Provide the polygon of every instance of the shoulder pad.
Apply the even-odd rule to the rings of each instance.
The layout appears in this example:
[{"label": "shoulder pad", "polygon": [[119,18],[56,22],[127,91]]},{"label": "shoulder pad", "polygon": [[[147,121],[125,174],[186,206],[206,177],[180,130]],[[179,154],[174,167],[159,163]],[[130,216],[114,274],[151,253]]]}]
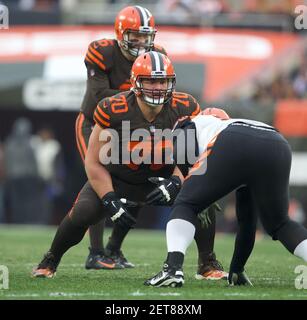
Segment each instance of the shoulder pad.
[{"label": "shoulder pad", "polygon": [[165,55],[167,55],[167,51],[164,49],[165,48],[157,44],[154,44],[153,51],[159,52]]},{"label": "shoulder pad", "polygon": [[108,69],[112,66],[113,62],[112,59],[114,47],[114,41],[116,40],[110,39],[100,39],[102,40],[98,40],[91,42],[88,48],[85,59],[85,62],[96,66],[100,69],[104,70],[104,71]]}]

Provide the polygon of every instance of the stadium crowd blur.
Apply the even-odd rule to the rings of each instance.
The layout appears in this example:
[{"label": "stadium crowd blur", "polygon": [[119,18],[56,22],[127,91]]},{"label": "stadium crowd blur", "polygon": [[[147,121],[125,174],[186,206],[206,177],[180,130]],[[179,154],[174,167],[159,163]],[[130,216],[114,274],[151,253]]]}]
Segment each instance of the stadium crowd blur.
[{"label": "stadium crowd blur", "polygon": [[[170,11],[179,10],[183,12],[194,14],[195,13],[200,14],[209,13],[218,14],[223,12],[240,13],[250,12],[265,13],[293,13],[293,8],[297,5],[303,4],[302,1],[296,0],[284,0],[280,1],[276,0],[156,0],[131,1],[111,0],[98,0],[94,1],[88,1],[86,2],[99,3],[104,3],[112,5],[119,4],[123,6],[131,4],[156,5],[160,6],[163,10]],[[3,0],[2,3],[13,9],[39,11],[49,11],[60,10],[64,7],[68,7],[72,8],[86,1],[82,0],[13,0],[5,1]]]},{"label": "stadium crowd blur", "polygon": [[261,105],[269,105],[276,102],[280,99],[307,99],[307,46],[304,52],[300,55],[296,62],[294,68],[286,72],[279,71],[274,74],[271,80],[266,83],[261,83],[260,81],[255,83],[255,92],[251,96],[251,101],[257,103]]},{"label": "stadium crowd blur", "polygon": [[[63,137],[59,126],[53,126],[48,122],[44,125],[39,124],[41,119],[30,118],[26,115],[14,120],[9,132],[0,137],[0,223],[58,224],[65,215],[77,193],[85,180],[85,174],[77,153],[73,131],[73,117],[66,125],[72,128],[72,133],[70,137]],[[293,25],[293,8],[303,1],[291,0],[278,1],[274,0],[172,0],[144,1],[90,0],[87,5],[99,8],[103,7],[100,23],[110,24],[119,8],[129,4],[139,4],[148,7],[155,16],[158,24],[165,24],[166,19],[175,25],[206,25],[207,20],[218,24],[222,21],[229,23],[234,27],[239,27],[246,14],[283,14],[290,19],[289,25]],[[259,78],[254,79],[252,89],[248,96],[243,96],[236,92],[231,93],[226,99],[227,105],[239,105],[243,107],[252,108],[264,111],[266,106],[271,106],[275,104],[281,99],[307,99],[307,46],[295,58],[289,69],[276,68],[267,79]],[[87,1],[77,0],[12,0],[0,2],[8,6],[11,14],[11,23],[16,25],[30,23],[44,24],[87,23],[97,23],[95,15],[92,22],[80,19],[75,21],[71,20],[74,13],[82,11]],[[217,231],[234,232],[236,228],[235,217],[234,196],[230,195],[227,199],[221,202],[223,209],[223,217],[218,217]],[[291,201],[289,212],[292,218],[307,225],[306,211],[307,205],[294,198]],[[166,221],[166,216],[162,216],[144,227],[164,228]],[[220,18],[224,20],[210,20],[210,18]],[[67,148],[67,140],[70,140],[70,148]],[[254,28],[259,28],[259,24],[255,24]],[[304,144],[307,151],[307,144],[305,139]],[[275,31],[277,26],[271,26]],[[297,32],[293,28],[290,32]]]}]

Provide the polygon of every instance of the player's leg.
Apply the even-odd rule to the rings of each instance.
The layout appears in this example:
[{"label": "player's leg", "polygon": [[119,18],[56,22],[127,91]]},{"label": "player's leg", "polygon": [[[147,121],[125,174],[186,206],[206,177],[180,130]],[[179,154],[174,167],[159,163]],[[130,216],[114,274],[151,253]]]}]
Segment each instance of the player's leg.
[{"label": "player's leg", "polygon": [[198,268],[195,277],[198,280],[204,280],[202,279],[210,280],[214,280],[227,279],[228,273],[224,271],[222,264],[217,260],[214,251],[214,244],[216,229],[216,217],[215,212],[209,211],[209,217],[210,223],[204,227],[198,218],[196,222],[195,228],[196,226],[195,234],[194,238],[197,246],[198,252]]},{"label": "player's leg", "polygon": [[[111,258],[116,264],[123,267],[124,268],[134,268],[135,266],[133,263],[129,262],[123,253],[121,249],[122,244],[129,231],[130,230],[124,229],[119,225],[114,225],[112,232],[104,251],[107,258]],[[129,212],[137,221],[138,211],[139,213],[139,208],[129,208]]]},{"label": "player's leg", "polygon": [[[115,225],[112,231],[112,233],[105,248],[105,252],[106,256],[112,258],[115,262],[120,264],[127,268],[133,268],[134,264],[128,261],[124,255],[121,249],[122,244],[127,235],[129,231],[123,229],[119,226]],[[113,186],[116,193],[121,197],[137,202],[144,202],[146,195],[155,187],[150,183],[143,184],[137,185],[132,185],[125,182],[115,177],[112,177]],[[139,211],[139,207],[136,208],[129,208],[129,213],[131,213],[137,221]]]},{"label": "player's leg", "polygon": [[266,152],[265,167],[262,168],[263,174],[261,179],[258,178],[253,184],[253,190],[259,211],[260,217],[263,225],[268,234],[275,240],[279,240],[286,248],[290,252],[307,261],[307,229],[296,222],[289,219],[288,215],[289,199],[289,177],[291,165],[291,151],[289,146],[283,138],[279,139],[284,140],[271,146],[267,144],[268,152]]},{"label": "player's leg", "polygon": [[[234,144],[231,137],[224,135],[218,138],[216,143],[207,159],[207,163],[202,161],[195,165],[196,170],[185,181],[182,188],[175,201],[166,232],[168,253],[163,270],[159,273],[145,282],[145,285],[156,286],[180,286],[184,283],[182,267],[186,250],[194,238],[197,221],[197,214],[243,183],[240,171],[235,170],[240,168],[240,158],[241,148],[240,143]],[[206,166],[206,171],[204,172],[204,166]]]},{"label": "player's leg", "polygon": [[63,220],[58,228],[52,243],[51,247],[37,268],[34,269],[32,275],[35,277],[54,277],[58,265],[62,257],[67,250],[81,241],[90,225],[98,222],[104,215],[100,200],[88,182],[87,182],[79,194],[72,208]]},{"label": "player's leg", "polygon": [[[110,266],[113,266],[114,264],[110,264],[110,259],[105,257],[104,253],[103,238],[103,233],[105,224],[105,220],[104,218],[96,224],[89,227],[89,235],[90,241],[89,254],[86,260],[85,265],[85,269],[106,269]],[[77,116],[75,127],[76,141],[80,156],[83,162],[84,162],[87,151],[88,144],[89,138],[91,134],[94,123],[85,117],[83,113],[79,113],[78,118]],[[116,268],[122,268],[122,265],[115,264],[115,269]]]}]

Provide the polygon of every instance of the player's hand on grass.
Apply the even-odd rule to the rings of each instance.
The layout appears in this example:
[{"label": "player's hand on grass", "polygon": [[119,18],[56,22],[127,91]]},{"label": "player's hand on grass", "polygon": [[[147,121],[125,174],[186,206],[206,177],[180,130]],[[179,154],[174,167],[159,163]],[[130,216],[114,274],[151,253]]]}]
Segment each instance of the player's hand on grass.
[{"label": "player's hand on grass", "polygon": [[231,286],[245,285],[249,286],[253,286],[253,285],[247,275],[244,271],[242,272],[235,273],[230,271],[229,273],[228,280],[228,284]]},{"label": "player's hand on grass", "polygon": [[167,179],[160,177],[154,177],[148,178],[149,181],[157,185],[157,187],[151,192],[147,195],[146,200],[146,204],[151,205],[162,205],[167,206],[172,205],[178,194],[181,188],[181,181],[179,177],[174,175]]},{"label": "player's hand on grass", "polygon": [[113,192],[109,192],[101,199],[103,207],[104,207],[109,214],[111,218],[112,221],[116,224],[120,225],[122,228],[127,229],[133,228],[133,227],[136,223],[136,219],[128,212],[126,208],[131,207],[136,207],[139,205],[136,203],[123,198],[121,199]]}]

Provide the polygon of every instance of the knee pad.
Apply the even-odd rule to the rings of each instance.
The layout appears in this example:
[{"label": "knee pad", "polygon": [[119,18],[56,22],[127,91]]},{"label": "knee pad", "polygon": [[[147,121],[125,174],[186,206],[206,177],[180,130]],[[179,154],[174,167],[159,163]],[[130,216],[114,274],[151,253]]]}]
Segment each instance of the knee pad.
[{"label": "knee pad", "polygon": [[298,244],[302,242],[303,240],[307,239],[307,229],[303,227],[303,226],[296,222],[291,220],[288,218],[283,224],[278,227],[278,229],[274,230],[273,237],[272,235],[273,240],[278,240],[292,253],[293,253]]},{"label": "knee pad", "polygon": [[274,226],[271,222],[271,224],[267,223],[264,221],[262,221],[262,224],[266,232],[271,236],[273,240],[278,240],[277,234],[278,234],[281,229],[282,231],[283,226],[287,224],[290,220],[288,217],[286,217],[281,221],[278,222],[280,223],[275,223]]}]

